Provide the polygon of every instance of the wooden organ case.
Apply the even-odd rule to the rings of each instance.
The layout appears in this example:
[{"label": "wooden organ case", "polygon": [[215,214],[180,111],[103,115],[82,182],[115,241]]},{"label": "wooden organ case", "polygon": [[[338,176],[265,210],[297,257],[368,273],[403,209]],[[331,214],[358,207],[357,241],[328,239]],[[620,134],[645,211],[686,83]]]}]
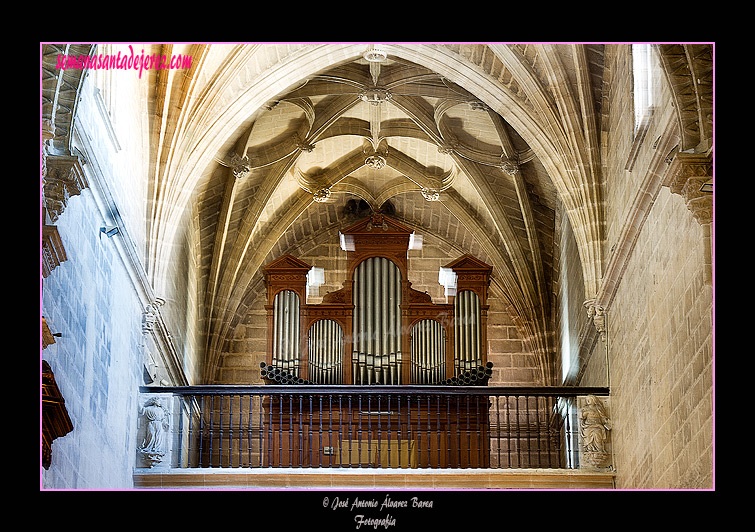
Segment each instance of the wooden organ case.
[{"label": "wooden organ case", "polygon": [[[312,266],[287,254],[264,266],[267,295],[268,354],[260,372],[268,384],[324,385],[322,393],[330,393],[340,385],[393,385],[407,388],[407,397],[393,395],[376,410],[378,396],[348,398],[361,404],[334,408],[331,397],[323,407],[321,395],[313,406],[312,397],[271,396],[264,409],[271,422],[271,446],[279,449],[265,460],[272,466],[381,466],[400,467],[485,467],[487,463],[487,400],[480,398],[473,421],[452,411],[463,407],[454,399],[416,395],[423,385],[485,385],[491,372],[487,357],[487,299],[492,267],[467,254],[445,266],[455,279],[455,291],[444,304],[434,303],[428,294],[413,289],[408,278],[408,252],[413,231],[385,214],[372,214],[341,231],[342,246],[346,241],[347,270],[342,289],[326,294],[320,304],[306,304],[307,278]],[[436,445],[417,450],[417,442],[406,435],[412,433],[412,422],[438,435]],[[337,441],[330,430],[327,441],[310,437],[325,415],[329,427],[337,426]],[[475,433],[474,453],[460,449],[460,432]],[[394,406],[384,408],[391,399]]]}]

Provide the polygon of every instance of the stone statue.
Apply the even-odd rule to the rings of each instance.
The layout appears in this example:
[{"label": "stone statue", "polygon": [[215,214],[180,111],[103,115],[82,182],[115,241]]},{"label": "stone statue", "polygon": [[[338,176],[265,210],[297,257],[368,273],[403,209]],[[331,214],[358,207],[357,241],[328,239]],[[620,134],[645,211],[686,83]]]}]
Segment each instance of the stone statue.
[{"label": "stone statue", "polygon": [[159,398],[151,398],[145,404],[140,413],[146,421],[144,440],[138,450],[151,467],[161,462],[167,451],[167,447],[170,422],[170,414],[167,409],[163,406]]},{"label": "stone statue", "polygon": [[612,428],[610,420],[603,405],[597,397],[593,395],[586,396],[585,402],[581,409],[580,431],[585,460],[591,465],[598,467],[603,466],[608,458],[608,454],[606,444],[608,437],[608,432]]}]

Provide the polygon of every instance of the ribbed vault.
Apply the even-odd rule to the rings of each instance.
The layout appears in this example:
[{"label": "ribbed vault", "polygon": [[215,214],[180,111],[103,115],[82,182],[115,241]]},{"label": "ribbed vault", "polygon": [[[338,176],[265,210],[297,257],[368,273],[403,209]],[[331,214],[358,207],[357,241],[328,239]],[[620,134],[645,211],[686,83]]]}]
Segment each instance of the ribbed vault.
[{"label": "ribbed vault", "polygon": [[[165,130],[165,141],[157,147],[154,189],[155,193],[151,254],[155,284],[161,283],[183,217],[189,209],[197,221],[202,279],[206,282],[205,305],[208,379],[259,271],[283,234],[308,235],[314,227],[296,228],[305,211],[330,207],[341,213],[347,198],[360,198],[376,211],[388,203],[409,223],[453,244],[458,235],[442,234],[450,218],[470,232],[494,268],[494,288],[503,298],[541,362],[546,380],[552,351],[552,254],[554,209],[562,200],[574,226],[583,256],[588,293],[594,293],[599,270],[601,227],[595,112],[599,68],[579,68],[575,63],[596,52],[580,46],[562,48],[471,45],[440,46],[416,45],[373,47],[366,45],[261,45],[214,48],[193,46],[194,67],[184,79],[157,80],[160,87],[168,85],[163,100],[156,103],[156,128]],[[174,112],[168,101],[183,109],[180,116],[168,120],[159,110]],[[180,83],[181,89],[171,90],[170,83]]]},{"label": "ribbed vault", "polygon": [[554,212],[562,204],[574,230],[582,263],[586,295],[596,295],[601,279],[603,230],[600,166],[603,45],[497,44],[430,45],[300,44],[182,45],[160,53],[183,53],[194,57],[191,71],[154,73],[153,132],[153,175],[148,248],[148,264],[157,290],[168,289],[170,259],[191,215],[201,275],[206,342],[205,379],[211,382],[215,365],[259,278],[258,271],[275,250],[285,252],[278,240],[285,235],[288,247],[340,222],[348,199],[361,199],[375,211],[389,205],[408,224],[460,248],[458,230],[449,234],[450,219],[470,233],[493,267],[493,284],[541,362],[546,383],[553,351],[553,272]]}]

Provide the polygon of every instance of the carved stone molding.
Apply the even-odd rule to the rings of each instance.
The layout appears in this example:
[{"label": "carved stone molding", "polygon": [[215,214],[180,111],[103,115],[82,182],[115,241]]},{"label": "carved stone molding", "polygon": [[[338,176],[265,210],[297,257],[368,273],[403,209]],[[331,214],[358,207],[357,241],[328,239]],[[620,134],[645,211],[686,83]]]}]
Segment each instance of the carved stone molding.
[{"label": "carved stone molding", "polygon": [[598,305],[594,299],[591,299],[584,302],[583,304],[587,311],[588,318],[592,321],[596,329],[600,335],[601,340],[605,342],[606,340],[606,320],[605,307]]},{"label": "carved stone molding", "polygon": [[159,307],[165,303],[163,299],[157,298],[156,300],[146,305],[146,307],[143,313],[142,326],[142,331],[146,333],[154,330],[157,321],[159,317],[158,312]]},{"label": "carved stone molding", "polygon": [[713,193],[704,186],[712,180],[713,172],[712,153],[677,153],[673,159],[670,166],[667,183],[671,191],[684,197],[686,205],[700,225],[712,223],[713,218]]},{"label": "carved stone molding", "polygon": [[241,179],[247,176],[251,170],[251,163],[248,156],[241,157],[234,153],[231,159],[232,171],[235,178]]},{"label": "carved stone molding", "polygon": [[53,270],[63,262],[67,260],[67,258],[63,244],[56,226],[50,225],[43,225],[42,236],[42,274],[43,278],[48,277]]},{"label": "carved stone molding", "polygon": [[70,197],[78,195],[89,185],[82,168],[80,159],[75,156],[47,156],[46,161],[46,175],[44,181],[44,193],[45,207],[51,221],[55,222],[64,211]]}]

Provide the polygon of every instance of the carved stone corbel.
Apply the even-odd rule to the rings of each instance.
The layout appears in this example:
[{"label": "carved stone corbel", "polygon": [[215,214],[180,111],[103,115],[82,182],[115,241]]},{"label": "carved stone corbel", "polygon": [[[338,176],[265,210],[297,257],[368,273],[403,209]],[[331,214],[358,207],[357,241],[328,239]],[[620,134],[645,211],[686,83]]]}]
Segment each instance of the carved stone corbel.
[{"label": "carved stone corbel", "polygon": [[158,318],[158,308],[166,302],[160,298],[156,298],[154,301],[148,304],[143,312],[142,321],[142,332],[147,333],[154,330],[154,326]]},{"label": "carved stone corbel", "polygon": [[678,194],[683,197],[688,208],[698,222],[702,225],[711,223],[713,218],[713,197],[712,188],[705,186],[713,179],[712,153],[693,153],[677,152],[670,164],[667,183],[672,193]]},{"label": "carved stone corbel", "polygon": [[606,320],[605,307],[598,305],[594,299],[591,299],[584,302],[584,306],[587,310],[588,317],[593,323],[596,329],[600,334],[601,341],[606,341]]},{"label": "carved stone corbel", "polygon": [[50,220],[54,223],[64,211],[70,197],[78,195],[89,185],[82,168],[80,158],[75,156],[51,155],[46,157],[46,174],[44,180],[44,192],[45,206]]},{"label": "carved stone corbel", "polygon": [[42,274],[43,278],[48,277],[53,270],[63,262],[67,260],[67,256],[60,236],[56,226],[44,224],[42,228]]}]

